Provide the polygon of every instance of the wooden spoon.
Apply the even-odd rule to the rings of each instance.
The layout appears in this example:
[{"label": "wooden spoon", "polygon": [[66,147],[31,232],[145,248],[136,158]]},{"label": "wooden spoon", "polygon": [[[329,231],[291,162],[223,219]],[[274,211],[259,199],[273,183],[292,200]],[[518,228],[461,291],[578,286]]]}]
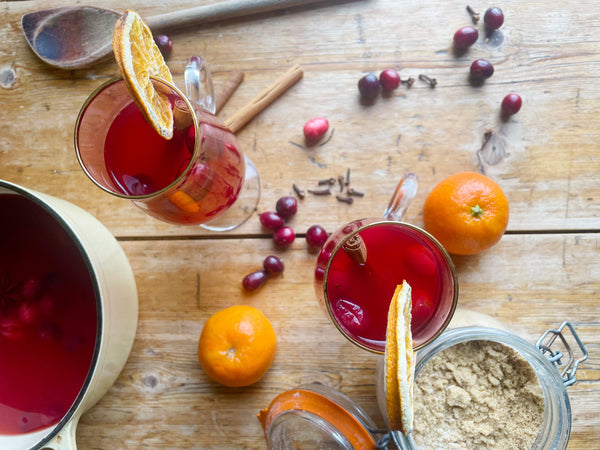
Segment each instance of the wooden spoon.
[{"label": "wooden spoon", "polygon": [[[110,55],[112,51],[112,36],[115,24],[121,14],[117,11],[89,6],[77,6],[35,11],[24,15],[22,19],[22,27],[28,43],[36,55],[48,64],[61,69],[76,69],[91,65]],[[154,32],[195,24],[227,19],[322,1],[325,0],[228,0],[221,2],[150,17],[144,20]]]}]

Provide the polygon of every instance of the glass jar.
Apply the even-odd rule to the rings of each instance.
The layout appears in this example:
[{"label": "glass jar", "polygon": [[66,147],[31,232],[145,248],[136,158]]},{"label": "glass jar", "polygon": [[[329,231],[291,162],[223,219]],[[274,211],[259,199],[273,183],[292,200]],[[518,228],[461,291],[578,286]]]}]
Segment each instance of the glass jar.
[{"label": "glass jar", "polygon": [[[536,375],[543,393],[544,403],[543,423],[531,449],[565,449],[569,439],[571,427],[571,408],[566,388],[576,381],[575,374],[578,364],[587,358],[587,352],[569,322],[565,322],[558,330],[549,330],[539,339],[535,345],[507,331],[492,328],[478,327],[463,327],[444,332],[437,340],[417,353],[415,369],[415,380],[418,380],[420,372],[430,359],[444,350],[457,344],[469,341],[491,341],[506,345],[516,351],[530,364]],[[378,403],[382,414],[387,417],[385,409],[383,362],[378,361],[377,388]],[[583,355],[580,359],[575,361],[572,353],[562,333],[565,327],[569,328]],[[417,449],[416,445],[410,436],[406,438],[400,432],[392,432],[392,436],[397,446],[403,449]],[[552,351],[550,348],[557,336],[568,351]],[[561,364],[560,360],[565,354],[570,356],[570,360],[560,372],[555,364]],[[549,343],[544,342],[550,336]],[[419,417],[413,417],[416,422]]]},{"label": "glass jar", "polygon": [[311,383],[279,394],[271,403],[269,407],[260,411],[258,417],[264,429],[267,443],[269,449],[341,449],[345,450],[362,449],[375,449],[375,425],[365,412],[352,400],[340,392],[319,383]]}]

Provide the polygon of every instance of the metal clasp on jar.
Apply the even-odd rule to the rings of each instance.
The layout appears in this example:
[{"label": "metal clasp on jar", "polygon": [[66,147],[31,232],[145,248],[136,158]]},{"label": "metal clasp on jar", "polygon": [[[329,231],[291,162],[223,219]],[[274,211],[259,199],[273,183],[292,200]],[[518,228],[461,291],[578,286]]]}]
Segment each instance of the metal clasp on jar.
[{"label": "metal clasp on jar", "polygon": [[[557,366],[562,378],[565,386],[572,386],[577,380],[575,376],[577,370],[580,363],[584,361],[588,358],[588,354],[587,350],[570,322],[566,321],[556,330],[549,329],[538,339],[536,346],[553,364]],[[568,327],[573,338],[579,347],[582,355],[578,360],[576,358],[572,349],[562,332]],[[568,356],[568,360],[561,370],[558,366],[562,366],[565,353],[560,350],[554,350],[550,347],[555,343],[557,337],[559,338]]]}]

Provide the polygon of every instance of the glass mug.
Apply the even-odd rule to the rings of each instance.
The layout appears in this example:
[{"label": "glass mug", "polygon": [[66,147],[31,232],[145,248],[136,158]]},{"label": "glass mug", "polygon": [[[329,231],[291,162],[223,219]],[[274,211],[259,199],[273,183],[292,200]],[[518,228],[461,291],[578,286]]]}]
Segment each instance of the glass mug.
[{"label": "glass mug", "polygon": [[[230,230],[244,223],[256,209],[260,194],[260,183],[257,172],[252,163],[241,150],[235,135],[212,114],[204,109],[197,96],[193,103],[175,86],[162,80],[152,79],[153,87],[168,97],[173,107],[174,123],[173,139],[165,140],[152,129],[140,112],[123,79],[115,78],[103,84],[91,94],[82,107],[75,126],[75,146],[79,162],[87,176],[101,189],[113,195],[130,200],[147,214],[166,222],[181,225],[200,225],[207,229],[218,231]],[[186,67],[186,85],[189,85],[189,69]]]},{"label": "glass mug", "polygon": [[405,280],[412,286],[412,321],[413,345],[415,349],[422,348],[442,333],[454,314],[458,297],[458,281],[453,263],[448,253],[436,239],[421,228],[400,221],[417,191],[417,176],[409,172],[399,183],[382,218],[368,218],[353,221],[343,226],[331,235],[323,246],[317,258],[314,286],[319,302],[333,323],[344,336],[359,347],[380,354],[384,353],[388,310],[395,288]]}]

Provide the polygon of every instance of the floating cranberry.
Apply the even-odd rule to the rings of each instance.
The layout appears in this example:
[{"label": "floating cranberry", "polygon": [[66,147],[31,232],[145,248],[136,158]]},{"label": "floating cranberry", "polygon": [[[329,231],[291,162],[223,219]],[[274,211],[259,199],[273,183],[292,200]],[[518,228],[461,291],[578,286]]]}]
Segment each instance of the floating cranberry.
[{"label": "floating cranberry", "polygon": [[327,119],[323,117],[317,117],[306,122],[304,126],[303,131],[305,138],[308,142],[315,142],[319,140],[324,137],[329,128],[329,123]]},{"label": "floating cranberry", "polygon": [[25,300],[20,303],[17,310],[17,315],[20,321],[24,324],[31,324],[35,322],[39,316],[39,311],[37,305],[33,301],[29,301]]},{"label": "floating cranberry", "polygon": [[275,274],[282,273],[284,269],[284,265],[282,260],[276,256],[270,255],[264,259],[263,264],[264,269],[268,272]]},{"label": "floating cranberry", "polygon": [[369,73],[360,79],[358,83],[358,88],[361,96],[364,100],[368,101],[372,101],[379,95],[381,87],[380,82],[377,76],[373,73]]},{"label": "floating cranberry", "polygon": [[253,291],[257,289],[263,285],[267,281],[269,274],[266,270],[259,270],[249,274],[245,276],[242,282],[243,288],[247,291]]},{"label": "floating cranberry", "polygon": [[434,311],[434,306],[433,301],[426,291],[419,289],[413,289],[412,294],[412,314],[411,325],[414,330],[417,325],[421,327],[428,322],[433,315]]},{"label": "floating cranberry", "polygon": [[280,197],[276,203],[276,210],[279,215],[285,219],[288,219],[297,213],[297,201],[295,197],[290,196]]},{"label": "floating cranberry", "polygon": [[166,35],[155,35],[154,39],[161,53],[166,60],[169,57],[173,49],[173,43],[171,39]]},{"label": "floating cranberry", "polygon": [[41,339],[48,341],[52,341],[57,342],[62,338],[62,331],[60,327],[56,323],[52,322],[48,322],[40,326],[38,333]]},{"label": "floating cranberry", "polygon": [[328,239],[328,234],[322,226],[318,225],[313,225],[306,231],[306,240],[308,244],[311,248],[321,248]]},{"label": "floating cranberry", "polygon": [[47,315],[52,315],[56,309],[57,304],[56,298],[51,294],[46,294],[41,297],[39,304],[39,309],[42,314]]},{"label": "floating cranberry", "polygon": [[477,40],[479,35],[477,29],[471,26],[464,26],[456,31],[453,38],[454,46],[456,50],[462,51],[468,48],[474,44]]},{"label": "floating cranberry", "polygon": [[482,81],[492,76],[494,72],[494,68],[492,64],[488,61],[484,59],[476,59],[472,64],[470,68],[470,75],[472,80],[477,81]]},{"label": "floating cranberry", "polygon": [[191,155],[193,153],[195,145],[195,129],[194,125],[191,125],[188,129],[185,140],[187,148]]},{"label": "floating cranberry", "polygon": [[284,225],[284,220],[279,214],[270,211],[266,211],[259,215],[259,219],[261,223],[264,227],[272,230],[276,230],[280,228]]},{"label": "floating cranberry", "polygon": [[290,227],[284,226],[275,231],[273,238],[276,244],[281,247],[288,247],[294,242],[295,238],[295,234],[294,230]]},{"label": "floating cranberry", "polygon": [[25,334],[24,327],[23,323],[16,317],[10,316],[0,318],[0,336],[13,341],[17,341],[23,338]]},{"label": "floating cranberry", "polygon": [[504,114],[509,115],[513,115],[517,113],[521,109],[522,103],[522,98],[517,94],[511,93],[506,95],[503,100],[501,105],[501,109]]},{"label": "floating cranberry", "polygon": [[398,73],[395,69],[386,69],[381,72],[379,78],[380,83],[383,90],[388,91],[388,92],[394,90],[399,86],[401,81],[400,77]]},{"label": "floating cranberry", "polygon": [[502,10],[498,7],[494,6],[487,9],[484,15],[484,22],[487,27],[491,30],[496,30],[500,28],[503,24],[504,20],[504,16]]},{"label": "floating cranberry", "polygon": [[41,294],[42,288],[42,284],[40,280],[35,278],[30,278],[25,280],[22,287],[23,297],[30,300],[35,299]]}]

